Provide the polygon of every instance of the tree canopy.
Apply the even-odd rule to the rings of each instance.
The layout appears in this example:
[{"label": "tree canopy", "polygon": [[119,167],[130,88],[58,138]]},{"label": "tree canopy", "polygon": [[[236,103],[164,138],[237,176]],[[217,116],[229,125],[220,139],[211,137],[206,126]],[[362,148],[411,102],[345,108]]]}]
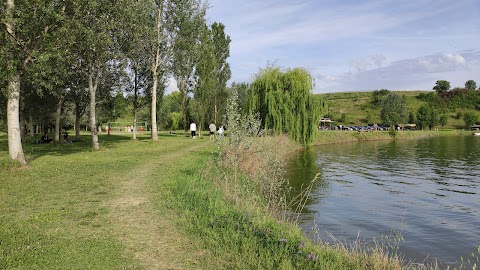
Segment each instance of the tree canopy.
[{"label": "tree canopy", "polygon": [[407,110],[405,98],[399,94],[395,92],[390,92],[384,99],[382,103],[381,118],[384,124],[392,126],[406,121],[408,116],[408,112]]},{"label": "tree canopy", "polygon": [[268,67],[259,71],[252,83],[249,98],[249,111],[259,113],[263,128],[272,130],[276,134],[287,133],[294,140],[302,144],[307,144],[311,142],[313,138],[318,116],[312,92],[313,86],[313,79],[309,73],[303,68],[296,68],[283,70],[277,67]]},{"label": "tree canopy", "polygon": [[[51,0],[9,0],[0,6],[0,16],[2,27],[0,38],[0,85],[1,93],[0,104],[8,108],[8,115],[0,114],[0,126],[7,124],[11,158],[26,164],[21,142],[27,125],[31,133],[47,131],[55,124],[57,139],[66,118],[64,114],[70,111],[78,138],[81,121],[85,126],[87,114],[93,149],[99,149],[97,130],[99,125],[114,121],[125,111],[125,96],[132,96],[133,122],[135,127],[137,109],[147,101],[151,101],[151,114],[152,140],[156,140],[157,88],[162,96],[167,83],[175,77],[181,91],[183,116],[190,115],[189,100],[195,97],[190,94],[199,81],[212,81],[209,91],[217,91],[206,100],[216,99],[223,96],[226,100],[226,83],[231,76],[228,61],[230,40],[221,23],[207,24],[205,16],[206,2],[199,0],[147,0],[143,1],[127,0],[110,1],[90,0],[55,1]],[[195,69],[200,61],[198,48],[201,43],[200,28],[203,24],[208,31],[205,40],[210,40],[213,60],[208,67],[214,74],[195,74]],[[178,125],[178,115],[173,116]],[[182,123],[188,122],[184,116]],[[146,114],[142,111],[143,121]],[[163,127],[171,125],[164,123]]]}]

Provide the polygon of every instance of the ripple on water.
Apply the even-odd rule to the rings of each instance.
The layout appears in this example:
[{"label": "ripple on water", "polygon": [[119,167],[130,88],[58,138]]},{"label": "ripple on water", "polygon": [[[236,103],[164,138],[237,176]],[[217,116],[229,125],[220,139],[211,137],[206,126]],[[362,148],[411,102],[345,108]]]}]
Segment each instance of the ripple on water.
[{"label": "ripple on water", "polygon": [[322,175],[321,179],[322,183],[314,188],[310,204],[306,206],[311,212],[301,218],[302,227],[312,227],[313,219],[317,223],[323,236],[339,238],[349,241],[355,241],[360,233],[366,240],[386,234],[396,228],[401,228],[405,241],[401,243],[401,250],[405,252],[406,258],[421,261],[427,257],[436,258],[446,264],[454,264],[461,256],[465,257],[477,248],[480,243],[480,195],[478,191],[480,185],[480,141],[467,137],[455,137],[451,138],[434,138],[415,141],[379,142],[323,146],[318,148],[318,157],[313,163]]}]

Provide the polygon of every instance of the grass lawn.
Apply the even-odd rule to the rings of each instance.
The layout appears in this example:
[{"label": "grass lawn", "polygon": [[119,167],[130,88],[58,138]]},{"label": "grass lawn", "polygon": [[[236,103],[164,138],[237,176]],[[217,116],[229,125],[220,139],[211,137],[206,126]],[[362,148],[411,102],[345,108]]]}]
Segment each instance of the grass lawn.
[{"label": "grass lawn", "polygon": [[100,135],[101,151],[91,152],[89,135],[82,136],[82,142],[59,145],[24,143],[24,150],[29,162],[27,167],[21,168],[8,161],[7,134],[0,134],[0,252],[0,269],[140,269],[199,268],[206,253],[182,231],[178,229],[170,209],[164,204],[165,190],[161,183],[195,176],[209,158],[214,144],[208,139],[193,140],[183,135],[161,134],[157,143],[152,143],[145,133],[138,141],[132,141],[129,136],[113,135]]}]

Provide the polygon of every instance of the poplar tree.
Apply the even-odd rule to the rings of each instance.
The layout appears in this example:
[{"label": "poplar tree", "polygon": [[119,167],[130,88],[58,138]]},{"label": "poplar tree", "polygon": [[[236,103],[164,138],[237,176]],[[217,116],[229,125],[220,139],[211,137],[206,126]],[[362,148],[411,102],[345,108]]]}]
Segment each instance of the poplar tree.
[{"label": "poplar tree", "polygon": [[[152,14],[155,9],[154,3],[150,1],[123,0],[123,6],[128,6],[124,16],[120,17],[122,29],[119,34],[120,48],[125,59],[125,77],[126,79],[124,83],[126,92],[133,93],[133,127],[132,138],[136,141],[137,123],[137,112],[139,108],[139,97],[143,95],[146,91],[147,86],[150,81],[149,66],[151,60],[150,51],[145,49],[150,46],[155,47],[155,35],[154,26],[150,24],[154,20]],[[155,127],[152,133],[158,139],[156,132],[156,121],[151,120]],[[155,96],[157,91],[154,91]]]},{"label": "poplar tree", "polygon": [[200,32],[199,46],[198,47],[199,52],[195,68],[197,84],[194,91],[194,102],[196,109],[200,130],[202,130],[207,118],[209,122],[213,122],[218,126],[218,117],[219,111],[225,111],[226,106],[226,101],[228,94],[226,85],[231,76],[230,66],[227,61],[229,54],[230,37],[224,33],[224,28],[223,24],[215,22],[210,26],[204,25]]},{"label": "poplar tree", "polygon": [[213,96],[214,108],[213,107],[215,125],[218,125],[218,119],[219,111],[225,111],[226,106],[225,104],[228,96],[227,87],[227,82],[231,77],[231,71],[229,63],[227,61],[230,55],[230,47],[231,39],[225,32],[225,27],[222,23],[214,22],[211,26],[211,31],[214,49],[214,59],[215,63],[213,72],[215,80],[214,92]]},{"label": "poplar tree", "polygon": [[8,135],[9,155],[11,159],[19,161],[23,165],[27,164],[23,151],[22,142],[22,131],[20,127],[20,106],[22,74],[33,64],[40,65],[47,54],[45,50],[53,45],[55,41],[51,37],[50,33],[56,30],[62,17],[62,10],[64,6],[59,4],[55,1],[47,0],[39,1],[41,0],[7,0],[1,8],[2,12],[1,17],[3,33],[0,60],[2,65],[2,73],[8,83],[7,90],[7,127]]},{"label": "poplar tree", "polygon": [[200,33],[199,28],[205,24],[205,17],[206,7],[199,0],[171,0],[172,12],[170,19],[175,22],[170,29],[174,36],[175,42],[175,47],[173,53],[173,75],[177,82],[178,88],[182,96],[182,110],[185,132],[187,129],[190,94],[194,89],[197,83],[195,72],[195,68],[199,44]]},{"label": "poplar tree", "polygon": [[[199,49],[198,58],[196,59],[195,72],[197,84],[194,90],[194,104],[196,108],[196,114],[199,130],[203,130],[203,126],[205,122],[209,110],[214,103],[215,97],[216,80],[214,71],[215,69],[215,49],[212,38],[212,32],[205,24],[200,31]],[[210,121],[213,119],[207,119]]]},{"label": "poplar tree", "polygon": [[69,16],[70,25],[69,29],[71,34],[75,35],[74,44],[71,52],[75,54],[86,77],[88,83],[89,101],[89,123],[91,132],[92,148],[97,151],[100,148],[98,139],[96,107],[97,90],[101,81],[101,76],[106,73],[118,63],[115,59],[118,52],[115,42],[114,30],[118,29],[118,18],[122,15],[118,13],[122,10],[121,2],[111,1],[89,0],[81,1],[70,1],[67,7],[67,13]]}]

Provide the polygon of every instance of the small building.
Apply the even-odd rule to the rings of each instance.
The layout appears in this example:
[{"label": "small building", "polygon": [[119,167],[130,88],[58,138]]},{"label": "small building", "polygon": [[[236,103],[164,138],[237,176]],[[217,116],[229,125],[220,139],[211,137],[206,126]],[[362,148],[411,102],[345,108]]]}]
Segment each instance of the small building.
[{"label": "small building", "polygon": [[415,130],[416,128],[416,124],[399,124],[397,125],[400,130]]},{"label": "small building", "polygon": [[333,121],[329,118],[321,118],[318,127],[319,130],[323,130],[332,129],[332,123],[335,121]]},{"label": "small building", "polygon": [[471,130],[478,131],[480,131],[480,125],[472,125],[471,128]]}]

